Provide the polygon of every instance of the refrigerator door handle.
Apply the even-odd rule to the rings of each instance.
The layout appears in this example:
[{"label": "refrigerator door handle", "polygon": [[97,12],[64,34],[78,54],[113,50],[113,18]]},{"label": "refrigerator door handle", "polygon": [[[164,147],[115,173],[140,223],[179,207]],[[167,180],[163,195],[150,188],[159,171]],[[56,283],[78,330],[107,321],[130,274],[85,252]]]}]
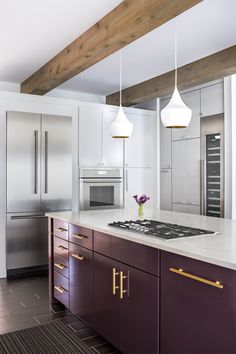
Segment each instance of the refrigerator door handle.
[{"label": "refrigerator door handle", "polygon": [[45,173],[45,194],[49,193],[48,192],[48,131],[45,131],[45,157],[44,161],[45,165],[44,171]]},{"label": "refrigerator door handle", "polygon": [[35,162],[34,169],[34,194],[38,194],[38,132],[36,129],[34,132],[34,164]]},{"label": "refrigerator door handle", "polygon": [[206,215],[206,201],[207,197],[206,192],[206,160],[201,160],[200,163],[201,163],[200,167],[201,173],[201,215]]},{"label": "refrigerator door handle", "polygon": [[19,220],[30,219],[34,219],[47,218],[47,216],[43,215],[25,215],[23,216],[11,216],[11,220]]}]

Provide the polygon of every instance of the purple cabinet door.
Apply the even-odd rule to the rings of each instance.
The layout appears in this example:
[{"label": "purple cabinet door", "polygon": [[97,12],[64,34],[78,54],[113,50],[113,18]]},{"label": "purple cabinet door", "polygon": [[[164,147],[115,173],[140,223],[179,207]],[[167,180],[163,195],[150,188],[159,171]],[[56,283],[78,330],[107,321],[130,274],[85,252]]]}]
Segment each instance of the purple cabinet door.
[{"label": "purple cabinet door", "polygon": [[[207,263],[176,255],[166,252],[161,252],[161,354],[232,354],[236,352],[236,271],[213,265]],[[218,281],[224,288],[220,288],[203,283],[201,279],[206,279],[214,282]],[[196,280],[185,276],[178,273],[179,270],[188,274],[199,277]]]},{"label": "purple cabinet door", "polygon": [[89,325],[92,326],[93,302],[93,253],[89,250],[71,243],[69,243],[69,273],[70,295],[70,311],[76,315]]},{"label": "purple cabinet door", "polygon": [[[114,284],[114,287],[118,286],[118,274],[120,270],[120,263],[101,255],[95,253],[94,256],[94,329],[103,336],[115,346],[120,349],[120,308],[119,289],[112,289]],[[114,290],[116,294],[113,294],[113,290]]]},{"label": "purple cabinet door", "polygon": [[[124,278],[123,281],[123,299],[121,299],[121,350],[126,354],[159,354],[159,278],[127,266],[123,266],[122,269]],[[120,279],[121,285],[122,283],[122,279]]]}]

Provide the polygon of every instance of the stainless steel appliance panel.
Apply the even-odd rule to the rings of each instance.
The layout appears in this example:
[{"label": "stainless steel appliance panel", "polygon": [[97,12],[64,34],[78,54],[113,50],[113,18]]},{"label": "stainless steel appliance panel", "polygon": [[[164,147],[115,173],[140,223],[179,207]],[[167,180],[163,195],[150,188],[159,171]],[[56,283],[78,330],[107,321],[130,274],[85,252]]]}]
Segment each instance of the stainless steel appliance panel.
[{"label": "stainless steel appliance panel", "polygon": [[7,112],[7,212],[15,212],[40,211],[40,185],[39,181],[40,173],[40,115],[31,113],[13,112]]},{"label": "stainless steel appliance panel", "polygon": [[42,148],[41,171],[41,183],[42,187],[41,198],[41,210],[64,210],[72,208],[72,121],[71,117],[50,115],[42,115]]},{"label": "stainless steel appliance panel", "polygon": [[80,174],[80,210],[88,210],[121,208],[123,205],[123,174],[122,169],[110,169],[81,169]]},{"label": "stainless steel appliance panel", "polygon": [[13,269],[29,267],[41,265],[46,265],[48,262],[48,246],[47,217],[45,217],[43,213],[15,213],[7,215],[7,270]]},{"label": "stainless steel appliance panel", "polygon": [[163,210],[171,210],[171,177],[172,173],[171,169],[161,169],[160,172],[160,208]]}]

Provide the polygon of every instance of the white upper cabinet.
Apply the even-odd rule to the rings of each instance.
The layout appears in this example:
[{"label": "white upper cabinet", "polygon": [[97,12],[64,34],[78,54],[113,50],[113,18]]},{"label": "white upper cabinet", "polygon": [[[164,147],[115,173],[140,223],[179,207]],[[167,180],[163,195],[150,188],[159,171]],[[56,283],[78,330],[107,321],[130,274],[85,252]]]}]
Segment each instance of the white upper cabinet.
[{"label": "white upper cabinet", "polygon": [[183,205],[188,204],[193,206],[200,205],[200,139],[199,138],[195,139],[191,139],[173,142],[172,145],[172,203],[177,204],[181,204]]},{"label": "white upper cabinet", "polygon": [[[163,168],[171,168],[171,137],[172,129],[165,128],[160,120],[160,167]],[[160,100],[160,108],[161,110],[166,106],[170,99]]]},{"label": "white upper cabinet", "polygon": [[154,197],[153,174],[153,169],[149,168],[127,168],[125,171],[125,207],[135,209],[133,208],[138,208],[137,204],[133,197],[136,194],[140,195],[145,194],[149,196],[150,200],[146,202],[144,208],[153,208],[154,201]]},{"label": "white upper cabinet", "polygon": [[153,147],[154,125],[154,115],[146,115],[136,112],[138,113],[126,113],[128,119],[132,122],[134,126],[133,133],[131,137],[125,140],[125,167],[153,167]]},{"label": "white upper cabinet", "polygon": [[80,107],[79,110],[79,165],[85,167],[102,166],[102,110],[97,108],[90,108]]},{"label": "white upper cabinet", "polygon": [[103,109],[103,160],[103,164],[104,166],[115,167],[123,167],[123,139],[116,138],[112,138],[109,127],[112,120],[114,120],[117,114],[118,110]]},{"label": "white upper cabinet", "polygon": [[188,139],[199,137],[200,137],[200,90],[196,90],[196,91],[189,92],[187,93],[181,94],[181,96],[184,102],[192,111],[192,118],[190,124],[187,128],[181,129],[172,129],[172,139],[173,141],[177,140]]},{"label": "white upper cabinet", "polygon": [[216,114],[219,114],[224,112],[224,100],[223,87],[223,83],[219,83],[211,86],[206,87],[201,89],[201,115],[204,116],[208,116]]}]

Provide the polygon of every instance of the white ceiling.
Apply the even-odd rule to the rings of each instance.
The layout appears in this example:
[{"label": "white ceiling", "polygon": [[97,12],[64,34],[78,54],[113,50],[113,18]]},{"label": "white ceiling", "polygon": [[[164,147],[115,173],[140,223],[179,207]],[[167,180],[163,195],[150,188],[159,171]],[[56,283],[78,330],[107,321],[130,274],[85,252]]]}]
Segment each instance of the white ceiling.
[{"label": "white ceiling", "polygon": [[[121,0],[99,0],[99,2],[92,0],[43,0],[39,1],[25,0],[2,0],[0,16],[0,80],[16,82],[21,82],[55,55],[69,43],[121,2]],[[181,66],[230,46],[236,44],[236,23],[235,19],[236,7],[236,0],[205,0],[178,17],[178,65]],[[174,36],[175,20],[172,20],[124,48],[122,52],[123,60],[123,79],[124,87],[128,87],[173,69],[174,63]],[[106,95],[119,90],[119,53],[115,53],[62,85],[60,87],[64,89],[74,90],[97,94]]]},{"label": "white ceiling", "polygon": [[0,0],[0,81],[21,82],[33,73],[76,38],[119,4],[123,0],[101,0],[97,1],[91,0]]}]

